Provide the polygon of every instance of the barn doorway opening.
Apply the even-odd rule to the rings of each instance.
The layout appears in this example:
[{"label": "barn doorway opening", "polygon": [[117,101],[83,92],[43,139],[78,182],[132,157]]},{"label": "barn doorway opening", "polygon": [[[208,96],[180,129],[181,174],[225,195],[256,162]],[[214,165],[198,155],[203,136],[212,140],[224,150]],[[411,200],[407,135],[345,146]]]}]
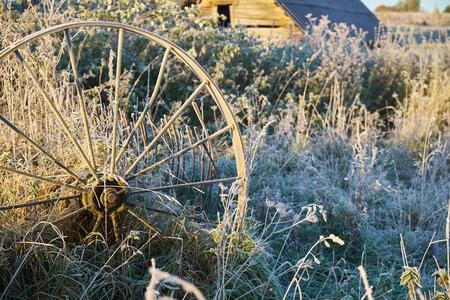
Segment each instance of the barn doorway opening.
[{"label": "barn doorway opening", "polygon": [[[231,22],[231,16],[230,9],[231,5],[219,5],[218,4],[217,9],[218,14],[222,16],[222,17],[219,23],[219,26],[224,27],[229,27]],[[223,15],[225,18],[227,19],[223,19]]]}]

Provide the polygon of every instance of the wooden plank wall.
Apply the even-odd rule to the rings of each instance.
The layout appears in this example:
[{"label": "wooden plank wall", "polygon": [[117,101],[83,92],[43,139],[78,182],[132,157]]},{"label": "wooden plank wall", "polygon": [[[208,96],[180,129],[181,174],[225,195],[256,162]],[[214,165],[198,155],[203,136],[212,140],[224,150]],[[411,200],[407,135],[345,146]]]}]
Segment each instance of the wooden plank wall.
[{"label": "wooden plank wall", "polygon": [[244,26],[248,27],[248,31],[259,36],[274,38],[298,38],[301,34],[301,30],[295,23],[282,9],[282,8],[275,4],[275,0],[203,0],[201,3],[201,7],[200,16],[212,16],[217,15],[217,5],[230,5],[231,23],[232,27],[239,26]]},{"label": "wooden plank wall", "polygon": [[271,26],[287,26],[292,24],[292,20],[286,15],[282,9],[275,4],[274,0],[240,0],[235,6],[233,19],[236,24],[246,25],[250,25]]},{"label": "wooden plank wall", "polygon": [[260,28],[250,27],[246,29],[248,33],[270,41],[280,41],[288,39],[296,40],[300,40],[302,36],[302,32],[299,27],[295,25],[290,27],[267,28]]},{"label": "wooden plank wall", "polygon": [[231,8],[233,11],[235,3],[239,1],[233,0],[203,0],[202,2],[201,0],[201,5],[200,16],[213,16],[217,14],[217,5],[232,5]]}]

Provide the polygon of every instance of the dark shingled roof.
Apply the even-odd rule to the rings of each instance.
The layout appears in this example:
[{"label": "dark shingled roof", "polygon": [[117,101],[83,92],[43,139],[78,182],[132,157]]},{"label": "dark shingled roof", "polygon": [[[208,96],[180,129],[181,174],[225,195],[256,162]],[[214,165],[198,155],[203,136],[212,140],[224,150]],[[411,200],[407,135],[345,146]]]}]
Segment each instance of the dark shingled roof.
[{"label": "dark shingled roof", "polygon": [[310,14],[314,17],[319,19],[323,16],[327,16],[331,23],[344,23],[348,25],[354,25],[358,28],[368,32],[367,37],[368,40],[373,40],[375,36],[375,29],[379,26],[379,22],[375,15],[359,0],[275,0],[285,11],[289,15],[303,28],[307,28],[310,24],[310,22],[306,16]]}]

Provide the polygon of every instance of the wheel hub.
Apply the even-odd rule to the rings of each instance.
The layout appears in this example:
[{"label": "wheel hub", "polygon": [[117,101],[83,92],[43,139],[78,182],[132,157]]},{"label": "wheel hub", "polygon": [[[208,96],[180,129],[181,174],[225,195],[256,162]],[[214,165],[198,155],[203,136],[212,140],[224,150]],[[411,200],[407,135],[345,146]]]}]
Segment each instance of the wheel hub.
[{"label": "wheel hub", "polygon": [[108,209],[110,209],[119,205],[120,204],[118,194],[116,189],[110,188],[108,188],[104,190],[101,195],[101,202],[104,207]]},{"label": "wheel hub", "polygon": [[128,197],[128,185],[123,178],[116,176],[112,176],[100,177],[101,182],[92,184],[94,185],[90,192],[84,193],[82,198],[83,204],[87,209],[95,215],[104,217],[105,215],[123,212],[125,210]]}]

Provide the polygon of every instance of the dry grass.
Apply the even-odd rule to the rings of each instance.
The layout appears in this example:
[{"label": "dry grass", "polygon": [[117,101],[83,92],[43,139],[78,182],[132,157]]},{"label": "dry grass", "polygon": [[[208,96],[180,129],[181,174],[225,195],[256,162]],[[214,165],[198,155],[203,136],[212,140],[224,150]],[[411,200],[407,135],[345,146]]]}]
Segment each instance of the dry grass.
[{"label": "dry grass", "polygon": [[438,27],[446,27],[450,26],[450,13],[441,13],[437,12],[433,13],[421,12],[377,12],[376,14],[382,23],[389,27],[396,26],[412,26],[429,28]]}]

